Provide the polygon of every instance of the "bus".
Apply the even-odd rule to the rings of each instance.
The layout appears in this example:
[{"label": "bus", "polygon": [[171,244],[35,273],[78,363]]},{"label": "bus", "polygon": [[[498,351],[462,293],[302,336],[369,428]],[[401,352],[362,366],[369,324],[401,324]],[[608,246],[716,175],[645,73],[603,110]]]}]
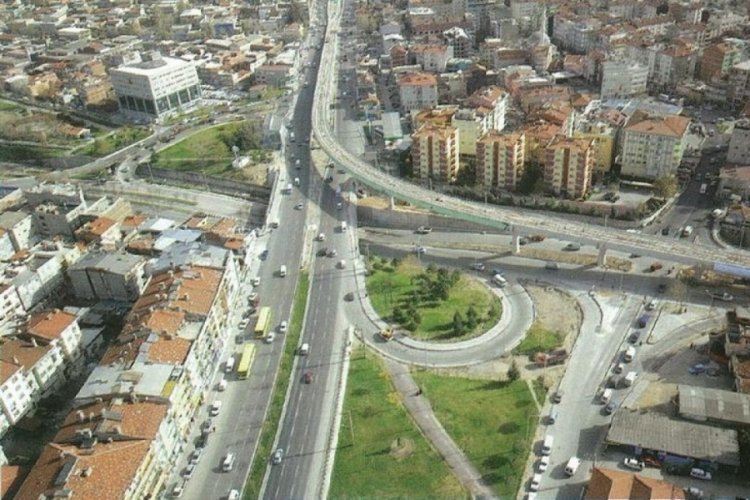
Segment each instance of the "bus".
[{"label": "bus", "polygon": [[270,307],[261,307],[259,314],[257,322],[254,330],[256,338],[265,338],[270,328],[271,322],[271,311]]},{"label": "bus", "polygon": [[255,344],[245,344],[240,360],[237,371],[237,375],[239,379],[245,379],[248,377],[255,355]]}]

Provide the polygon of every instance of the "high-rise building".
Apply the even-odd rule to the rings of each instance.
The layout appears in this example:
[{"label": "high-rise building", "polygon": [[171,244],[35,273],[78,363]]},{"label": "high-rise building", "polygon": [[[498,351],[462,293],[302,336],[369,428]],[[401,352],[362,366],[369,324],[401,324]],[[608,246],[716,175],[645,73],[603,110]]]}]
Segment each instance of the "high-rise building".
[{"label": "high-rise building", "polygon": [[134,65],[122,66],[110,71],[110,77],[122,112],[133,117],[143,119],[157,119],[176,110],[195,104],[201,97],[200,84],[195,65],[177,58],[162,57],[158,54],[153,54],[148,59]]},{"label": "high-rise building", "polygon": [[579,198],[585,195],[590,188],[595,154],[593,144],[595,140],[587,138],[570,138],[558,134],[545,149],[544,172],[545,189],[554,193],[574,198]]},{"label": "high-rise building", "polygon": [[485,188],[495,187],[511,191],[516,189],[522,176],[525,158],[525,136],[523,132],[509,133],[501,133],[497,131],[490,131],[480,138],[476,144],[477,182]]},{"label": "high-rise building", "polygon": [[427,123],[412,135],[412,158],[414,174],[423,179],[430,179],[441,182],[449,182],[455,179],[459,165],[458,130],[453,126],[440,127]]},{"label": "high-rise building", "polygon": [[686,140],[689,122],[688,118],[677,115],[651,115],[642,111],[636,111],[631,117],[625,126],[622,133],[622,145],[621,174],[625,176],[653,179],[674,174],[681,162],[686,145]]}]

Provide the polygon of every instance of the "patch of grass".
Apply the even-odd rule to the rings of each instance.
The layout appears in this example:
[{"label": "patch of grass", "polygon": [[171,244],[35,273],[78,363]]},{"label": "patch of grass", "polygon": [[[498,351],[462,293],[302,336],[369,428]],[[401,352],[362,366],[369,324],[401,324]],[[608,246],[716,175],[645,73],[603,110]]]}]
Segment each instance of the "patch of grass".
[{"label": "patch of grass", "polygon": [[[504,382],[447,377],[423,371],[414,374],[415,379],[423,390],[423,397],[428,397],[438,419],[457,444],[480,472],[488,485],[502,498],[514,498],[518,490],[538,419],[538,412],[526,381]],[[535,389],[539,403],[543,402],[543,388],[535,382]]]},{"label": "patch of grass", "polygon": [[364,356],[364,350],[360,349],[353,353],[349,371],[346,397],[330,490],[330,498],[467,498],[466,492],[436,452],[431,448],[410,419],[379,360],[371,355]]},{"label": "patch of grass", "polygon": [[[458,338],[468,338],[483,333],[499,320],[502,310],[501,301],[481,283],[462,274],[459,280],[450,290],[447,300],[419,300],[416,308],[422,320],[412,335],[417,338],[433,340],[454,340]],[[399,262],[395,269],[391,262],[374,257],[370,262],[373,272],[367,277],[367,288],[370,299],[376,312],[386,321],[393,321],[394,307],[403,307],[414,302],[414,294],[420,287],[412,279],[427,270],[411,257]],[[479,317],[478,325],[459,336],[455,336],[453,330],[453,318],[457,311],[465,318],[470,307],[474,308]]]},{"label": "patch of grass", "polygon": [[75,151],[78,154],[100,157],[106,156],[143,139],[150,135],[150,131],[142,127],[134,127],[126,126],[112,132],[112,133],[98,137],[91,142]]},{"label": "patch of grass", "polygon": [[539,321],[535,321],[531,326],[523,340],[513,351],[514,354],[526,355],[530,355],[536,352],[544,352],[561,347],[563,342],[563,335],[557,332],[545,328]]},{"label": "patch of grass", "polygon": [[252,468],[247,479],[244,498],[249,500],[258,498],[268,460],[271,454],[273,442],[277,427],[281,421],[281,414],[290,378],[296,349],[300,338],[307,300],[309,285],[309,274],[301,271],[298,283],[291,318],[289,324],[285,346],[271,402],[261,432]]},{"label": "patch of grass", "polygon": [[237,132],[242,125],[241,121],[205,129],[155,154],[153,160],[156,167],[180,171],[200,172],[206,175],[217,176],[232,170],[231,164],[234,156],[225,140]]}]

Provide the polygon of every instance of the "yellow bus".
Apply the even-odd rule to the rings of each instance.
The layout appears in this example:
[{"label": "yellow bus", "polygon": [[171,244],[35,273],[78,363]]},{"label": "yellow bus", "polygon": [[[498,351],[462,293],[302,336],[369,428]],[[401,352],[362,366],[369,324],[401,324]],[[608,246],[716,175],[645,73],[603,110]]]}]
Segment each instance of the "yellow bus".
[{"label": "yellow bus", "polygon": [[255,355],[255,345],[251,344],[246,344],[244,347],[237,370],[237,374],[239,379],[245,379],[247,378],[253,362]]},{"label": "yellow bus", "polygon": [[254,331],[257,338],[265,338],[270,328],[271,322],[271,316],[272,316],[270,307],[261,307],[258,318]]}]

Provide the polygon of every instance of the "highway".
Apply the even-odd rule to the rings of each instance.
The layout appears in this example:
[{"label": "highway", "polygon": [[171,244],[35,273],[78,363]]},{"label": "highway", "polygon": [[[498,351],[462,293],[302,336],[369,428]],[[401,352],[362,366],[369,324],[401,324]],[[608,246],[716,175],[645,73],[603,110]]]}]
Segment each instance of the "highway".
[{"label": "highway", "polygon": [[321,65],[327,69],[326,78],[320,79],[316,90],[312,118],[315,137],[325,152],[359,181],[378,191],[443,215],[484,224],[493,227],[504,227],[511,225],[520,230],[538,232],[546,235],[570,239],[590,244],[605,244],[608,249],[648,254],[661,259],[669,258],[687,264],[722,262],[745,267],[750,266],[750,256],[744,251],[732,248],[721,249],[683,240],[658,238],[653,235],[632,233],[563,219],[547,214],[524,212],[466,201],[437,193],[393,177],[377,170],[373,166],[347,151],[336,139],[330,108],[338,93],[338,66],[339,52],[338,33],[341,27],[342,13],[342,4],[338,2],[331,5],[328,14],[328,23]]},{"label": "highway", "polygon": [[[341,378],[349,325],[341,311],[343,300],[342,282],[346,276],[353,273],[351,265],[355,256],[351,232],[340,230],[342,220],[347,220],[353,209],[342,196],[336,182],[324,182],[311,162],[309,149],[304,139],[310,137],[311,112],[320,56],[319,50],[314,50],[309,69],[299,77],[301,89],[293,119],[295,139],[302,147],[289,155],[290,165],[300,160],[302,185],[309,198],[308,209],[309,230],[303,235],[311,245],[311,289],[303,326],[301,342],[309,344],[309,354],[297,356],[282,418],[279,427],[275,447],[283,449],[283,460],[278,464],[269,464],[261,493],[262,498],[321,498],[325,496],[323,479],[327,459],[332,458],[328,453],[334,417],[335,399]],[[315,15],[325,16],[325,5],[321,2]],[[325,235],[325,241],[318,241],[317,235],[321,233]],[[307,373],[312,377],[309,383],[304,380]]]}]

